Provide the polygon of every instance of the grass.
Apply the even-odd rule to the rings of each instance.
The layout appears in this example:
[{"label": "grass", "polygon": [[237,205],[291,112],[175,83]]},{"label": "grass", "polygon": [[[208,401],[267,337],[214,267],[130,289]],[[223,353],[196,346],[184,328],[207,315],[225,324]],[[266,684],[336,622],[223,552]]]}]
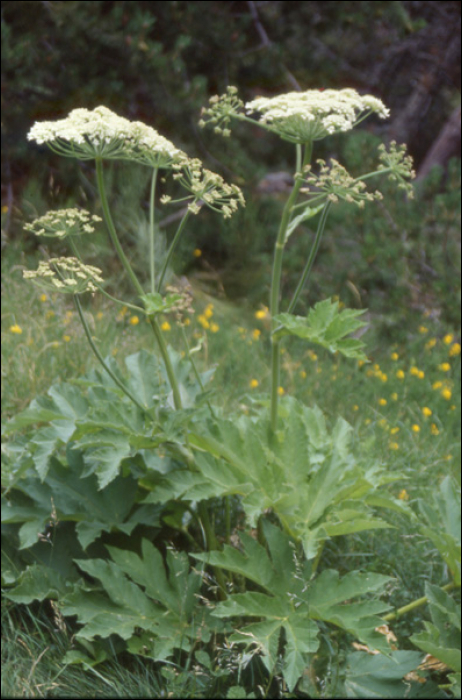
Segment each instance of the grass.
[{"label": "grass", "polygon": [[[281,392],[293,394],[308,404],[317,403],[332,421],[339,414],[352,423],[359,450],[379,459],[402,476],[388,488],[396,498],[410,502],[418,498],[427,498],[447,473],[460,480],[460,342],[458,330],[442,324],[428,310],[409,324],[410,332],[385,346],[372,321],[366,340],[370,364],[361,364],[314,350],[294,339],[282,345]],[[239,661],[222,651],[223,667],[221,677],[216,669],[184,669],[167,666],[162,672],[154,663],[121,658],[119,663],[105,662],[94,668],[61,664],[61,658],[72,646],[72,630],[46,605],[28,607],[2,603],[2,658],[3,662],[2,697],[168,697],[215,697],[220,691],[220,680],[239,670]],[[57,380],[69,381],[97,363],[88,346],[69,297],[43,295],[22,280],[21,269],[34,267],[41,254],[11,244],[2,258],[2,420],[10,418]],[[207,295],[193,282],[196,312],[185,329],[199,368],[218,365],[211,385],[215,401],[226,411],[237,409],[247,413],[269,388],[269,321],[263,306],[251,308]],[[394,576],[397,584],[388,591],[391,604],[398,608],[423,594],[425,580],[443,585],[447,574],[438,554],[398,513],[387,518],[396,529],[365,533],[339,538],[325,546],[324,563],[345,572],[357,567]],[[99,294],[87,300],[86,315],[102,354],[122,358],[142,347],[152,348],[153,339],[149,326],[125,308],[115,307]],[[420,629],[427,612],[424,607],[392,625],[402,648],[409,648],[408,636]],[[163,332],[173,347],[182,348],[179,330],[171,319]]]}]

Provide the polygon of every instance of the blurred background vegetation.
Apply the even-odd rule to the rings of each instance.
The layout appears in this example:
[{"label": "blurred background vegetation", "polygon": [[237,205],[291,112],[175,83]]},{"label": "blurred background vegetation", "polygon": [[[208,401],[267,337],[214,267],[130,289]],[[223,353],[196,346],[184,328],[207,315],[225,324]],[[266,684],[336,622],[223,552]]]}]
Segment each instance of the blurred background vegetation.
[{"label": "blurred background vegetation", "polygon": [[[93,205],[93,166],[60,158],[27,142],[27,133],[34,121],[60,118],[76,107],[94,108],[101,103],[123,116],[144,121],[211,168],[242,187],[248,203],[246,210],[229,224],[205,213],[196,219],[180,251],[176,272],[195,279],[213,294],[249,301],[253,305],[267,302],[272,249],[278,219],[293,164],[293,148],[260,130],[237,127],[231,142],[197,127],[201,107],[230,84],[237,86],[243,100],[294,90],[352,87],[378,96],[392,111],[386,123],[368,119],[360,130],[318,144],[315,157],[336,157],[357,175],[371,165],[379,141],[407,143],[418,172],[416,201],[406,201],[392,189],[382,205],[374,205],[362,211],[340,206],[332,217],[321,250],[308,302],[335,293],[348,305],[370,308],[383,332],[407,330],[415,311],[427,311],[454,326],[459,324],[460,284],[460,2],[317,2],[209,2],[66,1],[62,2],[2,2],[2,157],[2,248],[8,242],[33,251],[36,242],[22,232],[23,224],[53,206]],[[138,173],[136,180],[123,164],[113,171],[114,206],[136,255],[145,245],[146,179]],[[285,287],[292,290],[305,259],[308,243],[306,234],[315,225],[311,222],[289,241]],[[94,258],[113,255],[100,242],[94,249]],[[203,252],[199,259],[191,254],[197,247]]]}]

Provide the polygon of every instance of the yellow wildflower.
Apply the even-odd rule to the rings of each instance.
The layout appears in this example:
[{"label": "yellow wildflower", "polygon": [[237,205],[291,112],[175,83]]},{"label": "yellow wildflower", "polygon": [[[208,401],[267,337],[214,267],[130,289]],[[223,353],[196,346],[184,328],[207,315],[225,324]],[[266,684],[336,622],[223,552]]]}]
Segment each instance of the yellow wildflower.
[{"label": "yellow wildflower", "polygon": [[450,389],[449,388],[445,388],[441,391],[441,395],[444,399],[449,400],[451,399],[452,395],[452,393]]},{"label": "yellow wildflower", "polygon": [[436,344],[437,343],[437,339],[435,338],[431,338],[426,342],[425,347],[428,350],[432,349]]},{"label": "yellow wildflower", "polygon": [[390,433],[393,434],[397,434],[400,430],[400,428],[396,426],[392,428],[391,427]]},{"label": "yellow wildflower", "polygon": [[256,319],[260,319],[259,320],[266,318],[268,314],[268,310],[267,309],[265,310],[260,310],[256,311],[254,315]]},{"label": "yellow wildflower", "polygon": [[403,500],[409,500],[409,496],[406,490],[404,489],[402,489],[398,495],[398,499]]},{"label": "yellow wildflower", "polygon": [[440,381],[436,381],[432,384],[432,388],[435,390],[436,390],[440,389],[443,385],[444,384]]},{"label": "yellow wildflower", "polygon": [[196,248],[193,252],[193,256],[197,258],[201,256],[202,255],[202,251],[200,249]]},{"label": "yellow wildflower", "polygon": [[410,371],[410,374],[414,376],[418,376],[419,374],[419,370],[416,366],[412,366],[409,371]]},{"label": "yellow wildflower", "polygon": [[252,336],[254,340],[258,340],[261,334],[261,331],[258,329],[254,329],[252,332]]},{"label": "yellow wildflower", "polygon": [[210,327],[210,325],[205,315],[199,315],[198,318],[198,320],[201,325],[204,329],[209,329]]},{"label": "yellow wildflower", "polygon": [[423,325],[421,325],[418,330],[419,330],[419,333],[424,334],[426,334],[428,332],[428,328]]},{"label": "yellow wildflower", "polygon": [[393,352],[390,357],[393,361],[397,361],[399,358],[399,354],[395,352]]},{"label": "yellow wildflower", "polygon": [[434,423],[432,423],[431,428],[431,434],[436,436],[439,435],[439,431],[440,432],[436,424]]},{"label": "yellow wildflower", "polygon": [[396,377],[399,379],[403,379],[405,378],[405,374],[403,370],[398,370],[396,373]]},{"label": "yellow wildflower", "polygon": [[22,334],[22,328],[17,324],[11,325],[9,329],[11,333],[16,334]]},{"label": "yellow wildflower", "polygon": [[425,372],[421,370],[420,369],[417,375],[417,376],[419,379],[423,379],[425,376]]},{"label": "yellow wildflower", "polygon": [[210,325],[210,331],[213,333],[217,333],[219,330],[220,326],[214,322],[213,321]]},{"label": "yellow wildflower", "polygon": [[171,330],[171,327],[168,321],[164,321],[161,325],[161,330],[165,332],[167,332]]},{"label": "yellow wildflower", "polygon": [[132,325],[137,325],[139,322],[139,317],[135,315],[130,317],[129,322]]},{"label": "yellow wildflower", "polygon": [[442,363],[438,366],[438,367],[441,371],[446,372],[450,371],[451,367],[450,363],[446,362]]},{"label": "yellow wildflower", "polygon": [[412,427],[412,431],[416,433],[419,433],[421,429],[419,425],[417,424],[413,424]]},{"label": "yellow wildflower", "polygon": [[432,411],[428,406],[427,408],[426,406],[422,408],[422,412],[424,416],[428,417],[432,415]]},{"label": "yellow wildflower", "polygon": [[399,444],[396,442],[392,442],[389,444],[389,448],[392,450],[398,450],[399,448]]},{"label": "yellow wildflower", "polygon": [[71,336],[70,336],[66,334],[67,335],[63,335],[63,340],[66,342],[70,342],[71,340]]},{"label": "yellow wildflower", "polygon": [[443,342],[448,345],[450,345],[453,341],[454,337],[453,334],[446,334],[443,338]]},{"label": "yellow wildflower", "polygon": [[279,386],[277,391],[280,396],[284,395],[285,391],[283,387],[281,386]]},{"label": "yellow wildflower", "polygon": [[379,405],[383,406],[387,405],[387,400],[384,398],[380,398],[379,401]]},{"label": "yellow wildflower", "polygon": [[451,347],[449,351],[449,356],[452,357],[459,355],[461,352],[461,347],[460,343],[454,343]]},{"label": "yellow wildflower", "polygon": [[353,411],[355,411],[355,412],[359,410],[359,407],[356,403],[353,407]]},{"label": "yellow wildflower", "polygon": [[204,315],[207,320],[213,316],[213,304],[209,304],[204,311]]},{"label": "yellow wildflower", "polygon": [[259,383],[257,379],[251,379],[249,383],[250,388],[257,388],[259,385]]},{"label": "yellow wildflower", "polygon": [[44,293],[40,295],[39,299],[42,303],[43,302],[47,301],[48,298],[46,294]]}]

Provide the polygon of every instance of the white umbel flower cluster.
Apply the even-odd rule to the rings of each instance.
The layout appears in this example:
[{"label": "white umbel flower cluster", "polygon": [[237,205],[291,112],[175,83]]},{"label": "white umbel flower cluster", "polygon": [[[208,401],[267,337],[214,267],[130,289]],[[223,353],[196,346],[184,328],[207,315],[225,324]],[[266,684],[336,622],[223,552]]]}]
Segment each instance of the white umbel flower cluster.
[{"label": "white umbel flower cluster", "polygon": [[341,89],[311,90],[303,92],[292,92],[270,98],[260,97],[245,105],[247,113],[260,112],[260,122],[267,125],[269,129],[288,141],[301,144],[322,139],[331,134],[348,131],[370,114],[375,113],[381,118],[389,117],[389,111],[379,99],[369,95],[361,95],[352,88]]},{"label": "white umbel flower cluster", "polygon": [[116,114],[104,106],[100,106],[92,110],[81,108],[73,109],[66,118],[55,121],[35,122],[28,135],[28,140],[47,145],[55,152],[66,157],[74,157],[81,160],[102,159],[120,159],[132,161],[159,168],[170,168],[173,164],[181,162],[186,158],[186,154],[177,148],[170,141],[159,134],[155,129],[137,121],[133,122]]},{"label": "white umbel flower cluster", "polygon": [[102,218],[96,215],[92,215],[86,210],[74,208],[69,208],[60,210],[47,212],[46,214],[25,225],[24,229],[32,232],[38,236],[58,238],[63,239],[72,235],[80,235],[88,233],[92,233],[96,230],[92,224],[101,222]]},{"label": "white umbel flower cluster", "polygon": [[80,294],[87,291],[94,292],[98,289],[97,284],[103,283],[102,272],[99,268],[85,264],[74,257],[63,257],[59,258],[52,258],[47,261],[40,261],[37,271],[23,271],[23,278],[30,279],[38,286],[49,291],[58,291],[70,294]]},{"label": "white umbel flower cluster", "polygon": [[[173,176],[186,190],[190,192],[192,201],[188,205],[188,209],[192,214],[196,214],[200,211],[200,207],[204,205],[226,218],[230,218],[238,209],[238,205],[245,206],[245,201],[242,191],[236,184],[227,184],[220,175],[202,167],[200,159],[189,159],[185,163],[174,167],[175,174]],[[164,203],[168,203],[170,199],[167,195],[160,200]]]},{"label": "white umbel flower cluster", "polygon": [[304,173],[306,174],[305,181],[309,186],[309,188],[302,188],[301,192],[311,197],[319,197],[319,190],[327,194],[327,200],[337,203],[340,199],[350,203],[354,203],[362,209],[367,201],[380,200],[384,198],[380,191],[370,192],[366,190],[366,185],[360,178],[353,178],[341,164],[334,159],[331,159],[329,167],[324,160],[318,158],[317,162],[320,167],[319,174],[311,174],[311,166],[305,166]]}]

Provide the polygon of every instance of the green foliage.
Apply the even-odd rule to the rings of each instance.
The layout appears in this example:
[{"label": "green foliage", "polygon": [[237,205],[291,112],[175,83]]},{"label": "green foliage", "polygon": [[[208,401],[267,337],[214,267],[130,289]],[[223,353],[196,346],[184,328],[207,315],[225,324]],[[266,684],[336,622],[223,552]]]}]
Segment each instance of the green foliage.
[{"label": "green foliage", "polygon": [[441,483],[437,493],[433,493],[433,503],[419,499],[418,505],[420,514],[423,521],[420,527],[421,532],[432,541],[437,548],[448,567],[455,583],[460,587],[461,581],[461,508],[460,489],[455,480],[447,476]]},{"label": "green foliage", "polygon": [[314,581],[310,581],[311,567],[307,562],[300,561],[288,537],[274,526],[265,521],[263,528],[269,552],[248,535],[241,534],[241,551],[226,545],[222,552],[206,554],[194,554],[194,558],[243,576],[264,589],[264,593],[252,591],[230,595],[226,601],[219,603],[212,614],[221,618],[257,617],[263,620],[237,629],[230,640],[254,649],[263,655],[263,660],[269,671],[273,671],[277,660],[281,631],[285,631],[285,648],[283,672],[289,691],[293,690],[308,663],[309,655],[316,652],[319,646],[317,620],[324,620],[347,630],[365,642],[376,646],[387,654],[388,648],[385,638],[374,630],[381,623],[377,615],[387,608],[387,604],[377,600],[359,603],[344,602],[362,595],[382,589],[389,579],[383,576],[353,572],[340,580],[337,572],[331,570],[323,571]]},{"label": "green foliage", "polygon": [[432,622],[424,622],[426,631],[413,635],[410,640],[418,647],[447,665],[454,673],[449,676],[451,683],[450,690],[455,698],[460,697],[461,689],[461,606],[456,604],[454,600],[447,593],[437,586],[426,583],[426,596],[429,602],[429,606]]},{"label": "green foliage", "polygon": [[413,651],[394,651],[388,655],[372,656],[359,652],[348,655],[346,664],[345,697],[352,698],[427,698],[443,698],[448,697],[433,683],[425,683],[424,678],[420,678],[424,684],[417,682],[412,683],[406,676],[413,673],[421,661],[421,653]]},{"label": "green foliage", "polygon": [[[318,408],[311,409],[288,397],[282,402],[280,427],[276,436],[270,436],[269,423],[265,416],[255,419],[243,416],[235,420],[209,421],[200,431],[193,429],[190,436],[190,445],[207,452],[209,456],[196,454],[197,473],[186,477],[179,473],[166,477],[167,492],[189,498],[208,497],[235,494],[242,496],[242,505],[251,525],[255,527],[260,516],[269,509],[277,515],[285,530],[303,544],[306,557],[313,558],[326,538],[374,528],[388,527],[387,523],[373,515],[369,505],[395,506],[394,502],[384,496],[376,502],[374,496],[379,487],[396,479],[398,475],[387,472],[378,465],[364,465],[354,457],[350,449],[351,426],[339,418],[331,434],[327,429],[324,417]],[[156,493],[149,498],[155,502]]]},{"label": "green foliage", "polygon": [[275,329],[273,334],[275,338],[280,338],[286,335],[292,335],[302,338],[327,349],[332,353],[339,352],[347,357],[367,361],[367,357],[361,349],[366,346],[362,341],[345,337],[367,324],[356,319],[365,312],[361,310],[345,309],[339,312],[339,302],[326,299],[314,305],[306,318],[295,316],[285,313],[275,316],[274,321],[281,325]]}]

